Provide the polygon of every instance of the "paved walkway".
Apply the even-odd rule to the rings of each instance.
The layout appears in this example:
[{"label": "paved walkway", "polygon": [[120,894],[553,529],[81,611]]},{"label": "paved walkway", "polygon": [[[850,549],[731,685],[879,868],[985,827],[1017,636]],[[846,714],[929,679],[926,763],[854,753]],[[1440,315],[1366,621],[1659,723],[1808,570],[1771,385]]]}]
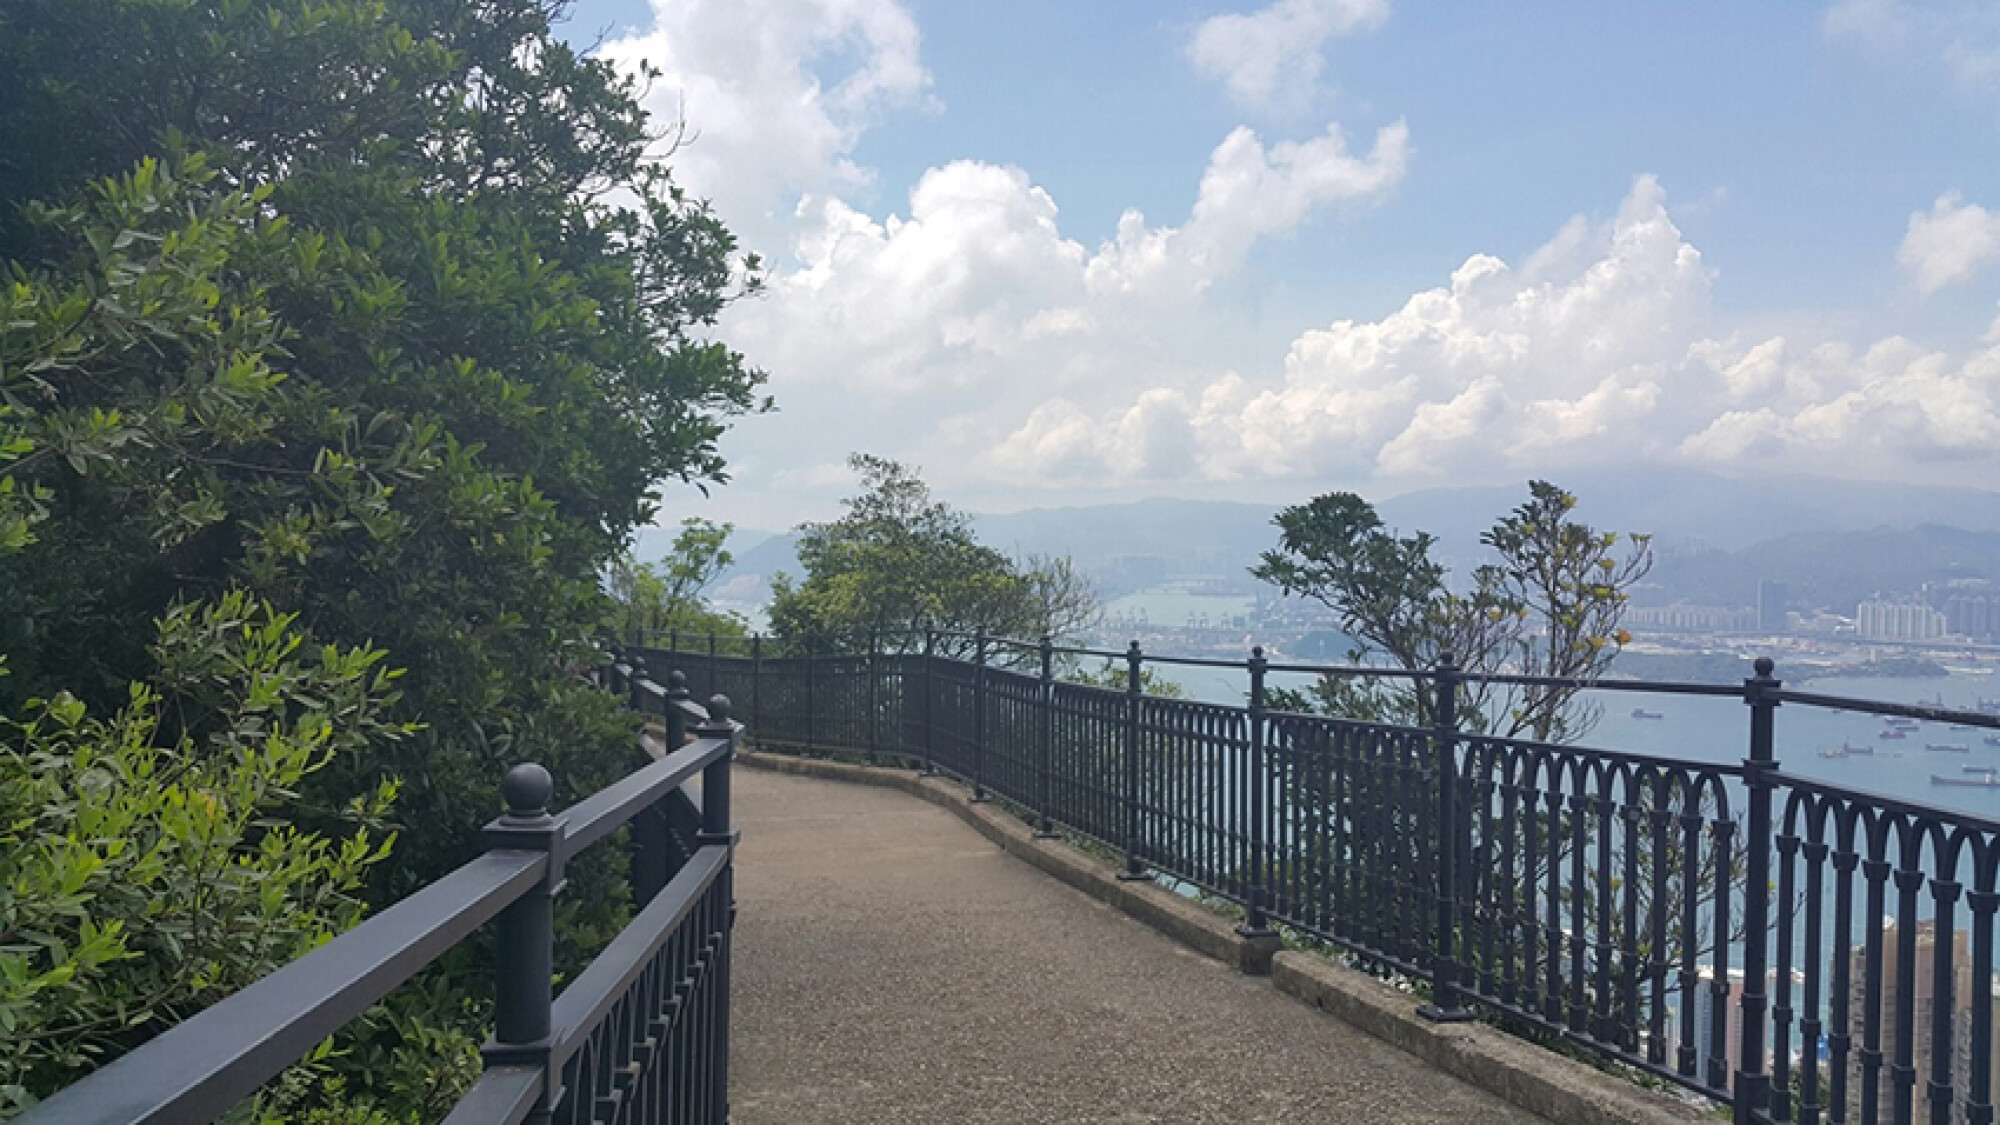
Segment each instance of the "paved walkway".
[{"label": "paved walkway", "polygon": [[1196,953],[1006,855],[946,811],[895,791],[739,769],[735,774],[735,810],[743,835],[738,861],[733,1076],[734,1119],[742,1125],[839,1123],[1526,1122],[1538,1120]]}]

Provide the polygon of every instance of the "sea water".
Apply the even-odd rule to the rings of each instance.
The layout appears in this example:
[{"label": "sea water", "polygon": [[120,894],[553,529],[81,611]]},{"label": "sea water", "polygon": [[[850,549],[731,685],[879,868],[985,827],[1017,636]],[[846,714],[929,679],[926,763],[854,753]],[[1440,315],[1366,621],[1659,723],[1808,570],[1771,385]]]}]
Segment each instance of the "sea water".
[{"label": "sea water", "polygon": [[[1882,739],[1883,719],[1875,714],[1792,704],[1780,706],[1774,721],[1774,752],[1784,771],[1902,800],[2000,819],[2000,789],[1932,785],[1931,775],[1962,777],[1964,766],[2000,767],[2000,747],[1985,743],[1986,729],[1953,730],[1945,723],[1920,722],[1900,740]],[[1585,692],[1583,698],[1601,711],[1595,726],[1570,741],[1580,746],[1723,764],[1739,764],[1748,754],[1750,709],[1739,699],[1617,691]],[[1872,701],[1934,705],[1970,711],[1983,699],[2000,696],[1996,676],[1957,673],[1934,677],[1831,677],[1785,683],[1791,689]],[[1247,702],[1248,676],[1246,669],[1152,665],[1157,676],[1178,685],[1189,699],[1238,706]],[[1273,687],[1306,688],[1312,675],[1274,672],[1266,681]],[[1926,751],[1926,743],[1968,745],[1969,753]],[[1820,752],[1844,746],[1871,752],[1827,759]],[[1660,715],[1658,719],[1634,717],[1635,708]]]}]

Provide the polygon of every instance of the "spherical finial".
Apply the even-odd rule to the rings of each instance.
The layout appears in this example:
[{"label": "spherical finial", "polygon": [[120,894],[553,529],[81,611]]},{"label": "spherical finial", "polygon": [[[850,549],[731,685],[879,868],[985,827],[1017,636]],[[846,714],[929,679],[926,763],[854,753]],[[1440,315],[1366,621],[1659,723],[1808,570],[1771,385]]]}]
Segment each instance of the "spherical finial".
[{"label": "spherical finial", "polygon": [[1262,645],[1253,645],[1252,652],[1252,658],[1260,660],[1264,658],[1265,651]]},{"label": "spherical finial", "polygon": [[1455,664],[1454,654],[1447,650],[1439,655],[1437,663],[1440,665],[1451,665]]},{"label": "spherical finial", "polygon": [[548,803],[553,793],[553,778],[544,767],[536,763],[528,762],[515,765],[506,773],[500,790],[508,808],[508,815],[517,818],[533,818],[545,815]]},{"label": "spherical finial", "polygon": [[1128,654],[1135,655],[1140,654],[1140,643],[1135,639],[1128,644]]},{"label": "spherical finial", "polygon": [[632,675],[638,678],[644,678],[648,672],[644,657],[634,652],[629,659]]},{"label": "spherical finial", "polygon": [[1774,662],[1769,656],[1756,658],[1753,666],[1757,675],[1761,677],[1767,677],[1771,675],[1775,667]]},{"label": "spherical finial", "polygon": [[668,683],[669,694],[676,698],[684,698],[688,696],[687,677],[683,671],[676,669],[669,672],[667,679]]},{"label": "spherical finial", "polygon": [[730,722],[731,700],[725,695],[719,693],[711,696],[706,705],[711,723],[720,725]]}]

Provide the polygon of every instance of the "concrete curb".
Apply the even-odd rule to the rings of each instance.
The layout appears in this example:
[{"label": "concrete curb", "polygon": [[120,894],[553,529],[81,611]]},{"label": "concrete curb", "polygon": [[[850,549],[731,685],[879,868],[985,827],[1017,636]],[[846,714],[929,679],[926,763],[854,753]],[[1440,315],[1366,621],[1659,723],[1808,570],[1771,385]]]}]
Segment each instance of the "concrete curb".
[{"label": "concrete curb", "polygon": [[1308,953],[1281,952],[1276,937],[1244,938],[1229,920],[1151,882],[1119,882],[1117,866],[1055,840],[1037,838],[1025,823],[994,804],[974,803],[965,788],[939,777],[926,778],[901,769],[863,766],[744,750],[737,752],[741,764],[777,773],[897,789],[952,812],[1004,851],[1198,951],[1253,975],[1270,975],[1277,989],[1499,1098],[1560,1125],[1674,1125],[1713,1120],[1713,1115],[1691,1104],[1638,1086],[1480,1023],[1434,1024],[1416,1016],[1414,998],[1378,980]]},{"label": "concrete curb", "polygon": [[1369,976],[1342,967],[1311,954],[1287,951],[1275,955],[1272,982],[1277,988],[1514,1105],[1562,1125],[1633,1123],[1672,1125],[1713,1119],[1695,1106],[1637,1086],[1481,1023],[1438,1024],[1416,1017],[1413,997]]}]

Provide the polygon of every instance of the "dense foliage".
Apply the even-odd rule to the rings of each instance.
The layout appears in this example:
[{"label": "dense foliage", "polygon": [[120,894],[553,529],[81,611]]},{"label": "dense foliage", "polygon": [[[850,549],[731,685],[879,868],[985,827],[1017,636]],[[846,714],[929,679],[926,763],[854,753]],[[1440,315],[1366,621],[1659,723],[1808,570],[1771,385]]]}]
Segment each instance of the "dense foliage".
[{"label": "dense foliage", "polygon": [[[556,0],[12,0],[0,8],[0,591],[0,647],[13,673],[0,681],[0,715],[19,716],[0,739],[20,754],[60,715],[127,714],[134,682],[165,695],[161,647],[147,645],[151,622],[237,594],[338,651],[382,652],[406,673],[383,721],[408,736],[361,738],[298,778],[299,796],[270,816],[318,826],[395,778],[396,863],[371,866],[362,902],[379,906],[470,856],[506,763],[530,757],[550,765],[566,801],[630,767],[629,721],[579,679],[611,610],[599,582],[634,528],[653,517],[660,482],[723,480],[717,440],[731,415],[764,408],[759,374],[707,333],[726,301],[756,286],[759,271],[703,203],[684,195],[646,154],[653,141],[631,83],[551,36]],[[574,867],[565,930],[575,949],[603,936],[620,904],[600,861]],[[107,758],[122,729],[107,718],[71,749]],[[385,1016],[375,1048],[391,1053],[426,1029]],[[186,1011],[214,993],[195,990],[161,1013]],[[444,1010],[478,1009],[452,994]]]},{"label": "dense foliage", "polygon": [[[1251,573],[1290,594],[1311,597],[1336,612],[1343,631],[1355,641],[1350,663],[1383,662],[1405,669],[1430,668],[1447,654],[1465,669],[1584,681],[1603,674],[1629,636],[1619,626],[1632,586],[1643,578],[1653,562],[1648,537],[1599,531],[1575,518],[1576,497],[1545,481],[1531,481],[1528,499],[1480,535],[1495,560],[1477,568],[1458,589],[1432,553],[1436,539],[1425,531],[1403,536],[1387,529],[1371,504],[1353,493],[1331,493],[1283,510],[1273,519],[1281,531],[1279,547],[1266,552]],[[1587,731],[1597,714],[1573,686],[1498,688],[1468,684],[1465,719],[1500,734],[1558,741]],[[1285,708],[1405,722],[1429,722],[1424,695],[1384,681],[1325,676],[1307,693],[1280,691],[1274,703]]]},{"label": "dense foliage", "polygon": [[1016,561],[977,540],[966,514],[932,498],[929,488],[913,470],[891,460],[856,453],[848,462],[861,478],[861,492],[845,501],[846,514],[832,522],[803,525],[797,551],[805,577],[796,581],[782,574],[774,581],[770,617],[776,635],[825,647],[862,647],[874,634],[889,651],[921,645],[925,629],[942,630],[938,653],[964,658],[975,648],[970,634],[982,628],[992,635],[1020,639],[1072,636],[1096,615],[1097,603],[1088,585],[1065,559]]},{"label": "dense foliage", "polygon": [[0,719],[0,1115],[16,1110],[89,1067],[312,948],[359,917],[364,874],[388,855],[391,840],[378,826],[392,804],[397,784],[388,778],[323,819],[333,826],[323,832],[265,819],[286,809],[299,782],[332,763],[408,733],[383,716],[394,700],[380,650],[306,647],[291,615],[275,615],[234,592],[206,608],[176,607],[161,624],[152,651],[159,669],[157,684],[133,683],[122,708],[101,716],[67,693],[28,704],[21,719]]}]

